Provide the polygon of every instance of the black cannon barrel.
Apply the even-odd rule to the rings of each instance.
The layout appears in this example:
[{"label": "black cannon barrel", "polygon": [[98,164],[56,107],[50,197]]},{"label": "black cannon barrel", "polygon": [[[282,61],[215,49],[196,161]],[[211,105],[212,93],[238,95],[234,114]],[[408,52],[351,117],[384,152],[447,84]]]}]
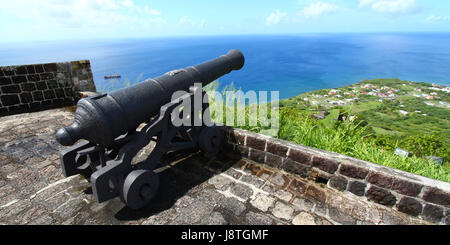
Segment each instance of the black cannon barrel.
[{"label": "black cannon barrel", "polygon": [[119,136],[136,129],[139,125],[155,115],[159,112],[161,106],[170,102],[172,98],[172,94],[177,91],[188,91],[189,87],[194,85],[194,83],[200,83],[204,86],[224,75],[229,73],[233,70],[238,70],[242,68],[244,64],[244,57],[240,51],[236,50],[230,50],[227,54],[198,65],[172,71],[158,77],[146,80],[133,86],[115,91],[110,93],[106,93],[83,99],[78,102],[73,124],[67,127],[62,128],[56,133],[56,138],[59,143],[66,146],[72,145],[80,139],[84,139],[96,144],[104,146],[108,146]]}]

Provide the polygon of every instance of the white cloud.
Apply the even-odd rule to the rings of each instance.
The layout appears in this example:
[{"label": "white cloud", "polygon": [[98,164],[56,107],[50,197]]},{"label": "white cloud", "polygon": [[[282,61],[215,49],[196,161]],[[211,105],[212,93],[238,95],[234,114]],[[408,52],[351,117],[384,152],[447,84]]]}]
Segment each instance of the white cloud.
[{"label": "white cloud", "polygon": [[329,3],[321,2],[315,2],[302,9],[296,13],[296,16],[304,18],[310,18],[317,17],[334,13],[337,11],[338,7],[335,5]]},{"label": "white cloud", "polygon": [[287,14],[277,9],[275,12],[270,14],[266,19],[266,24],[269,25],[274,25],[280,23],[282,21],[287,20]]},{"label": "white cloud", "polygon": [[407,14],[416,13],[419,9],[416,0],[359,0],[359,6],[363,8],[366,7],[370,8],[375,11],[383,13],[392,15],[403,14]]},{"label": "white cloud", "polygon": [[18,0],[2,3],[2,9],[5,13],[17,16],[25,20],[30,20],[37,25],[48,25],[73,28],[96,27],[110,26],[119,25],[123,26],[141,23],[151,24],[155,24],[165,23],[165,20],[159,16],[160,12],[151,8],[146,5],[144,6],[138,5],[132,0],[49,0],[45,1],[25,0]]},{"label": "white cloud", "polygon": [[432,15],[428,17],[424,20],[427,22],[435,22],[446,21],[450,21],[450,16],[440,16]]},{"label": "white cloud", "polygon": [[193,27],[197,27],[204,28],[206,25],[206,21],[207,20],[203,19],[199,21],[196,21],[191,19],[187,16],[183,16],[178,22],[179,25],[189,25]]},{"label": "white cloud", "polygon": [[152,9],[147,6],[141,7],[137,6],[136,9],[137,12],[140,13],[151,15],[160,15],[160,12],[158,10]]}]

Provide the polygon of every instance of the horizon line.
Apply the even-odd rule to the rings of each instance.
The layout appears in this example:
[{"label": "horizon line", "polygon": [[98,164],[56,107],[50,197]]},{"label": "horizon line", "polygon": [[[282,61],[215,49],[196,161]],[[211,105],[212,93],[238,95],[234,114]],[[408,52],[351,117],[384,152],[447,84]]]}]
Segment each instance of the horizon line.
[{"label": "horizon line", "polygon": [[0,43],[30,43],[37,42],[44,43],[42,42],[73,41],[94,41],[111,40],[115,40],[156,39],[183,38],[222,37],[235,37],[268,36],[291,36],[314,35],[323,35],[356,34],[450,34],[450,31],[378,31],[356,32],[350,32],[312,32],[290,33],[263,33],[241,34],[210,34],[188,35],[171,35],[149,36],[122,37],[91,38],[86,37],[69,39],[54,39],[22,40],[0,40]]}]

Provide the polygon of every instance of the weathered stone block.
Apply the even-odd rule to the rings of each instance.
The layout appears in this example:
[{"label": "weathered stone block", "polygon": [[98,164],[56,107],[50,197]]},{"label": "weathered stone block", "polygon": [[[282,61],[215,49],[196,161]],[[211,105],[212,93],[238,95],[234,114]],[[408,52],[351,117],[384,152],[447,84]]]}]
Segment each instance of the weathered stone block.
[{"label": "weathered stone block", "polygon": [[393,177],[385,175],[380,173],[374,172],[370,172],[367,178],[367,181],[370,183],[377,185],[377,186],[390,189],[392,186],[393,181]]},{"label": "weathered stone block", "polygon": [[226,198],[221,201],[219,205],[223,208],[233,213],[234,215],[239,216],[246,210],[246,206],[242,202],[235,198],[231,197],[230,198]]},{"label": "weathered stone block", "polygon": [[235,179],[239,179],[242,175],[243,174],[239,172],[232,168],[228,168],[230,169],[227,169],[224,173],[229,176],[233,177]]},{"label": "weathered stone block", "polygon": [[229,223],[223,216],[223,215],[218,212],[214,212],[210,215],[208,216],[203,219],[200,223],[200,225],[228,225]]},{"label": "weathered stone block", "polygon": [[285,162],[283,166],[283,170],[296,174],[302,177],[303,178],[307,178],[309,173],[310,167],[299,163],[292,160],[288,158]]},{"label": "weathered stone block", "polygon": [[46,82],[44,81],[40,81],[42,82],[37,82],[36,85],[37,89],[40,90],[46,90],[48,88]]},{"label": "weathered stone block", "polygon": [[245,200],[247,200],[251,195],[252,197],[253,191],[249,186],[237,183],[236,183],[232,186],[231,190],[231,194],[232,193],[237,196]]},{"label": "weathered stone block", "polygon": [[396,199],[394,195],[389,191],[372,185],[366,193],[366,197],[370,200],[383,205],[388,206],[392,206],[396,203]]},{"label": "weathered stone block", "polygon": [[39,102],[34,102],[30,104],[30,109],[35,110],[39,109],[41,107],[41,103]]},{"label": "weathered stone block", "polygon": [[63,104],[64,103],[64,99],[60,98],[56,98],[58,99],[53,99],[52,102],[54,105],[59,106]]},{"label": "weathered stone block", "polygon": [[67,86],[67,84],[66,80],[62,79],[63,80],[57,80],[57,83],[59,88],[63,88]]},{"label": "weathered stone block", "polygon": [[3,69],[2,69],[5,76],[13,76],[15,73],[15,68],[13,67],[3,67]]},{"label": "weathered stone block", "polygon": [[277,172],[274,174],[273,174],[269,180],[272,183],[278,186],[282,187],[286,186],[289,182],[290,181],[288,177],[281,173]]},{"label": "weathered stone block", "polygon": [[55,80],[48,80],[47,83],[48,88],[51,89],[55,89],[59,87],[57,81]]},{"label": "weathered stone block", "polygon": [[397,209],[402,212],[413,216],[418,216],[422,211],[422,205],[420,202],[413,198],[409,197],[403,197],[399,202],[397,205]]},{"label": "weathered stone block", "polygon": [[2,115],[2,116],[7,114],[8,112],[8,110],[4,107],[0,107],[0,115]]},{"label": "weathered stone block", "polygon": [[40,64],[36,64],[38,65],[34,65],[36,73],[43,73],[44,71],[44,69],[42,65]]},{"label": "weathered stone block", "polygon": [[14,94],[15,95],[4,95],[0,96],[0,98],[2,102],[3,106],[10,106],[19,104],[20,102],[18,95]]},{"label": "weathered stone block", "polygon": [[7,85],[12,83],[12,81],[10,77],[0,77],[0,85]]},{"label": "weathered stone block", "polygon": [[291,207],[281,202],[277,202],[272,212],[273,215],[278,218],[285,220],[291,220],[293,217],[294,209]]},{"label": "weathered stone block", "polygon": [[394,179],[394,184],[393,182],[392,190],[393,190],[401,194],[407,195],[409,196],[416,197],[420,192],[423,186],[419,184],[415,183],[405,180],[398,179]]},{"label": "weathered stone block", "polygon": [[251,204],[258,209],[264,212],[267,212],[273,205],[275,201],[275,198],[269,196],[261,193],[257,195],[255,199],[250,201]]},{"label": "weathered stone block", "polygon": [[2,86],[1,89],[2,93],[8,94],[9,93],[20,93],[21,91],[19,86],[17,85],[5,85],[7,86]]},{"label": "weathered stone block", "polygon": [[348,190],[348,191],[358,196],[364,196],[366,185],[366,183],[357,181],[352,181],[349,183]]},{"label": "weathered stone block", "polygon": [[220,175],[217,175],[208,180],[208,183],[214,185],[215,187],[216,188],[223,191],[229,188],[234,182],[230,179]]},{"label": "weathered stone block", "polygon": [[29,74],[35,74],[36,73],[35,69],[33,65],[30,65],[26,66],[26,67],[28,75]]},{"label": "weathered stone block", "polygon": [[250,159],[256,162],[261,163],[263,164],[265,161],[265,152],[263,151],[257,150],[250,148],[250,152],[249,159]]},{"label": "weathered stone block", "polygon": [[32,91],[36,90],[36,85],[33,83],[22,83],[21,86],[22,90],[25,91],[31,92]]},{"label": "weathered stone block", "polygon": [[450,206],[450,194],[439,189],[434,187],[432,188],[428,188],[425,192],[423,196],[423,200],[448,207]]},{"label": "weathered stone block", "polygon": [[331,174],[334,174],[338,168],[339,164],[338,162],[334,160],[321,157],[317,156],[314,156],[313,159],[312,166],[315,167],[316,167],[321,170],[327,172]]},{"label": "weathered stone block", "polygon": [[44,97],[46,100],[51,99],[52,99],[56,98],[55,94],[53,90],[47,90],[45,91],[44,92]]},{"label": "weathered stone block", "polygon": [[262,179],[266,181],[268,181],[273,174],[275,172],[265,169],[261,169],[263,170],[259,172],[257,176]]},{"label": "weathered stone block", "polygon": [[339,212],[339,210],[335,208],[330,208],[329,210],[329,214],[330,218],[339,223],[345,225],[355,225],[356,223],[356,219],[347,214],[345,214],[341,212]]},{"label": "weathered stone block", "polygon": [[315,218],[311,214],[304,212],[302,212],[294,218],[292,222],[292,224],[297,225],[316,225]]},{"label": "weathered stone block", "polygon": [[246,164],[244,168],[244,171],[251,174],[256,175],[262,170],[262,168],[254,164],[249,164],[251,163],[247,164]]},{"label": "weathered stone block", "polygon": [[50,63],[52,64],[43,64],[43,66],[46,72],[56,72],[57,70],[57,65],[54,63]]},{"label": "weathered stone block", "polygon": [[330,187],[334,188],[340,191],[342,191],[346,190],[348,181],[347,180],[346,178],[339,176],[332,176],[330,179],[329,183]]},{"label": "weathered stone block", "polygon": [[62,89],[55,89],[55,93],[58,99],[59,98],[63,98],[65,97],[64,90]]},{"label": "weathered stone block", "polygon": [[256,213],[254,212],[249,212],[246,216],[246,220],[249,225],[272,225],[273,221],[274,220],[265,215]]},{"label": "weathered stone block", "polygon": [[393,214],[391,210],[387,210],[383,212],[382,217],[382,224],[393,225],[404,225],[408,224],[408,221],[404,219],[404,217],[399,216],[395,214]]},{"label": "weathered stone block", "polygon": [[33,75],[28,75],[27,77],[28,81],[32,82],[36,82],[40,81],[40,76],[37,74],[31,74]]},{"label": "weathered stone block", "polygon": [[25,75],[29,72],[27,72],[27,68],[24,66],[17,66],[15,70],[16,70],[16,75]]},{"label": "weathered stone block", "polygon": [[54,74],[52,73],[42,73],[44,74],[40,74],[41,81],[42,80],[50,80],[55,79]]},{"label": "weathered stone block", "polygon": [[66,88],[64,89],[66,96],[71,97],[74,95],[72,88]]},{"label": "weathered stone block", "polygon": [[427,220],[432,222],[437,223],[444,217],[444,212],[442,207],[441,209],[441,207],[429,204],[426,204],[424,208],[423,207],[422,217]]},{"label": "weathered stone block", "polygon": [[306,186],[307,187],[305,183],[300,181],[296,179],[293,179],[290,184],[288,188],[289,190],[295,194],[295,195],[300,196],[304,194],[306,190]]},{"label": "weathered stone block", "polygon": [[306,195],[307,196],[320,202],[325,202],[326,200],[326,194],[324,190],[316,187],[312,185],[308,187],[305,193]]},{"label": "weathered stone block", "polygon": [[52,101],[50,100],[45,100],[41,102],[41,105],[44,106],[51,106],[52,105]]},{"label": "weathered stone block", "polygon": [[31,93],[21,93],[20,95],[20,99],[22,103],[31,103],[32,101],[32,97]]},{"label": "weathered stone block", "polygon": [[23,83],[27,82],[27,77],[23,75],[18,75],[20,76],[13,76],[12,79],[14,83]]},{"label": "weathered stone block", "polygon": [[344,164],[343,163],[340,167],[339,172],[341,174],[352,178],[359,179],[365,179],[369,171],[366,169],[350,165]]},{"label": "weathered stone block", "polygon": [[271,167],[280,169],[282,166],[283,160],[280,156],[274,155],[270,153],[266,153],[266,155],[265,164]]},{"label": "weathered stone block", "polygon": [[261,179],[254,175],[244,175],[240,180],[242,181],[258,188],[262,186],[264,184],[264,180]]},{"label": "weathered stone block", "polygon": [[278,156],[282,157],[286,157],[288,149],[289,148],[283,145],[279,144],[278,144],[268,141],[267,142],[267,152],[269,152]]},{"label": "weathered stone block", "polygon": [[32,92],[32,96],[34,101],[40,101],[44,100],[43,92],[39,91],[34,91],[36,92]]},{"label": "weathered stone block", "polygon": [[66,97],[64,99],[65,104],[68,106],[74,105],[78,100],[73,99],[75,98],[70,98]]},{"label": "weathered stone block", "polygon": [[295,206],[293,207],[300,209],[298,210],[307,211],[312,211],[312,210],[314,206],[314,202],[308,199],[300,198],[295,198],[292,203]]},{"label": "weathered stone block", "polygon": [[297,162],[307,165],[311,165],[311,155],[309,154],[296,149],[291,149],[289,154],[289,158]]},{"label": "weathered stone block", "polygon": [[246,146],[262,151],[266,150],[265,149],[266,140],[256,137],[250,135],[248,136],[247,137]]}]

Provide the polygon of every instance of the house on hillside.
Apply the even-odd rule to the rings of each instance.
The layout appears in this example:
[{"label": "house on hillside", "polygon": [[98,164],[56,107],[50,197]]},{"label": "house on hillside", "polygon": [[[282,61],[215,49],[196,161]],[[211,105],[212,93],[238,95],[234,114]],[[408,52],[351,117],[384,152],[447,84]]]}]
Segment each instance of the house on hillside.
[{"label": "house on hillside", "polygon": [[399,110],[399,112],[400,114],[405,116],[409,114],[409,112],[403,110]]}]

